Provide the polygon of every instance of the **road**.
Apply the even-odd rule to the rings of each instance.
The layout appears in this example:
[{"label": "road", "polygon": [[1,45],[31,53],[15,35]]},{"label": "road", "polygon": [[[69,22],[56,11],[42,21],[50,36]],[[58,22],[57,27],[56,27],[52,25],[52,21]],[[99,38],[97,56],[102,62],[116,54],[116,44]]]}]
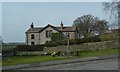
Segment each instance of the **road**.
[{"label": "road", "polygon": [[39,67],[25,68],[19,70],[118,70],[118,59],[117,58],[115,59],[111,59],[103,60],[91,61],[85,62],[73,63],[65,64],[57,65],[47,66]]}]

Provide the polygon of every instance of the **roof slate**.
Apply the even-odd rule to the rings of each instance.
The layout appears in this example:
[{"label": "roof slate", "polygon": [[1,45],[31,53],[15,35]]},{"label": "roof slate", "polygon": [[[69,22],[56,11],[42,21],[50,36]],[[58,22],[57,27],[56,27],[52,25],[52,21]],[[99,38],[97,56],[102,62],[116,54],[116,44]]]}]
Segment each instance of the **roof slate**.
[{"label": "roof slate", "polygon": [[74,26],[64,26],[62,30],[61,31],[61,27],[56,27],[49,24],[48,25],[44,27],[40,27],[30,28],[25,32],[28,33],[36,33],[41,32],[48,27],[49,27],[49,26],[57,31],[70,32],[76,31],[76,27]]}]

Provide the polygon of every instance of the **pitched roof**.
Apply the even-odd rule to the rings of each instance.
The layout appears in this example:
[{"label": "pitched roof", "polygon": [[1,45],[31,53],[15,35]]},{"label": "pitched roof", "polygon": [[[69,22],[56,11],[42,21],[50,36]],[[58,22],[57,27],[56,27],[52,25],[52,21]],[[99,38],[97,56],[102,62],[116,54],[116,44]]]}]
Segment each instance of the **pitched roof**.
[{"label": "pitched roof", "polygon": [[43,28],[39,27],[34,27],[36,28],[30,28],[25,32],[28,33],[37,33]]},{"label": "pitched roof", "polygon": [[62,32],[63,31],[64,32],[69,32],[76,31],[76,27],[74,26],[70,26],[72,27],[67,27],[63,28]]},{"label": "pitched roof", "polygon": [[47,28],[50,27],[57,31],[58,31],[60,30],[55,27],[49,24],[48,25],[42,28],[39,32],[41,32]]},{"label": "pitched roof", "polygon": [[25,32],[28,33],[36,33],[41,32],[47,28],[50,27],[57,31],[67,32],[71,32],[76,31],[76,27],[74,26],[67,26],[63,27],[62,31],[61,28],[62,27],[56,27],[49,24],[48,25],[44,27],[40,27],[30,28]]}]

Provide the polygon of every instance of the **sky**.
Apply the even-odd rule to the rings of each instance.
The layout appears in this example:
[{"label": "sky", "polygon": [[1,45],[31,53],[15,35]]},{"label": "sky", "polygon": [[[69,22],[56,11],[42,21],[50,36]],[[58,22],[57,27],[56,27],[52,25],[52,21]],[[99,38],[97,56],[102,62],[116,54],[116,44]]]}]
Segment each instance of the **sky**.
[{"label": "sky", "polygon": [[107,15],[103,9],[103,7],[102,2],[3,2],[2,5],[0,4],[0,8],[2,6],[2,20],[0,22],[2,22],[2,26],[1,25],[0,27],[2,27],[2,33],[0,31],[0,34],[2,34],[3,39],[4,42],[25,42],[25,31],[29,28],[32,21],[36,28],[37,27],[43,27],[47,25],[48,24],[50,24],[54,26],[60,26],[60,22],[62,21],[65,27],[66,26],[72,26],[73,22],[75,19],[84,15],[90,14],[101,19],[107,19],[105,20],[109,21],[109,15]]},{"label": "sky", "polygon": [[0,0],[3,2],[106,2],[117,1],[119,0]]},{"label": "sky", "polygon": [[0,36],[2,33],[2,3],[0,1]]}]

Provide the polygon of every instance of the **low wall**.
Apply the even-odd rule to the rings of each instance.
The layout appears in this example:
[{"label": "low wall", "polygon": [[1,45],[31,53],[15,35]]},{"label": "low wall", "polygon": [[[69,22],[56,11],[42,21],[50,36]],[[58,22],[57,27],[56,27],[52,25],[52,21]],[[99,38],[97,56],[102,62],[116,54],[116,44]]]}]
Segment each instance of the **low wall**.
[{"label": "low wall", "polygon": [[[87,50],[92,50],[101,49],[114,48],[118,48],[118,41],[114,40],[116,41],[111,41],[99,42],[87,43],[76,45],[70,45],[69,48],[70,51],[74,51]],[[50,47],[45,47],[43,51],[46,52],[60,51],[67,51],[67,45],[60,45],[62,46]]]}]

